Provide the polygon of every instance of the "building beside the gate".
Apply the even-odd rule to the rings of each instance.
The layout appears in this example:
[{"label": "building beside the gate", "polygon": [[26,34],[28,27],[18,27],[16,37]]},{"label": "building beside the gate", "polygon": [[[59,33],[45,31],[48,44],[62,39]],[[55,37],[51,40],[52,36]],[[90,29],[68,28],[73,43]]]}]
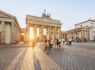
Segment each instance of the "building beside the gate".
[{"label": "building beside the gate", "polygon": [[20,32],[21,34],[21,41],[24,41],[25,35],[25,28],[21,28]]},{"label": "building beside the gate", "polygon": [[85,39],[90,40],[89,36],[90,28],[87,26],[85,26],[85,27],[73,29],[68,31],[63,32],[62,37],[63,38],[66,40],[73,39],[71,40],[81,39],[79,40],[84,40]]},{"label": "building beside the gate", "polygon": [[16,18],[16,17],[13,16],[9,14],[2,11],[0,11],[0,43],[2,43],[9,44],[18,42],[20,39],[20,27]]},{"label": "building beside the gate", "polygon": [[[33,38],[34,40],[38,38],[39,38],[40,41],[43,40],[43,37],[46,37],[46,39],[51,39],[49,38],[56,39],[58,38],[59,40],[61,37],[61,27],[62,23],[58,20],[55,20],[49,17],[51,16],[48,14],[46,16],[46,13],[44,13],[43,12],[42,17],[33,16],[29,15],[26,16],[26,26],[25,37],[25,41],[29,41],[30,37],[29,34],[30,36],[30,29],[32,26],[33,30]],[[47,33],[44,33],[44,29],[46,32]]]},{"label": "building beside the gate", "polygon": [[67,40],[70,38],[73,40],[76,40],[78,38],[82,40],[87,39],[87,40],[91,40],[91,41],[95,40],[95,20],[89,20],[76,24],[75,25],[75,29],[70,30],[63,32],[62,33],[62,37]]},{"label": "building beside the gate", "polygon": [[95,40],[95,19],[92,20],[90,19],[88,20],[87,20],[83,22],[76,24],[75,23],[75,28],[79,28],[87,26],[90,28],[89,35],[89,40]]}]

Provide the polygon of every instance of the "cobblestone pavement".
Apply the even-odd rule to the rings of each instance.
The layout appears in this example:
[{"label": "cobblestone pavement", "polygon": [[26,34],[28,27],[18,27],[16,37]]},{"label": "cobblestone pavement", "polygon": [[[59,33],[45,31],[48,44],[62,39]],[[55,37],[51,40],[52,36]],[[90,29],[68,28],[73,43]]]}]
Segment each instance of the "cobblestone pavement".
[{"label": "cobblestone pavement", "polygon": [[50,53],[49,54],[49,55],[46,54],[42,51],[40,46],[43,46],[39,44],[33,49],[32,48],[32,47],[16,48],[1,48],[0,51],[0,70],[95,70],[95,44],[93,43],[74,43],[73,45],[69,46],[65,45],[61,47],[65,47],[60,49],[52,48]]},{"label": "cobblestone pavement", "polygon": [[0,44],[0,48],[18,48],[23,47],[24,42],[23,44],[23,42],[20,42],[16,44]]}]

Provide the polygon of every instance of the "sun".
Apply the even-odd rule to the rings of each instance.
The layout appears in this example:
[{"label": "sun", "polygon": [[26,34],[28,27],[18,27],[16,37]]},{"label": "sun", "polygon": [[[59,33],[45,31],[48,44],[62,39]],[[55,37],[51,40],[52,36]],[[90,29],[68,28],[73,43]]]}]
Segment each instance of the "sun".
[{"label": "sun", "polygon": [[[34,27],[30,27],[29,29],[30,33],[30,40],[33,40],[34,39],[33,28]],[[43,31],[43,35],[46,35],[46,29],[44,27]],[[37,30],[37,37],[39,37],[39,28],[37,28],[36,32]]]}]

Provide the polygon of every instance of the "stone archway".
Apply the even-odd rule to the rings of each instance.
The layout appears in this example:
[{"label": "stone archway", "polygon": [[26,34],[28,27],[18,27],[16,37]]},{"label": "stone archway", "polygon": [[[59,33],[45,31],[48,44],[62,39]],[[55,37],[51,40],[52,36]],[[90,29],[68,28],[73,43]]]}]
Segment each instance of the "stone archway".
[{"label": "stone archway", "polygon": [[29,35],[28,37],[29,33],[29,27],[33,27],[33,33],[34,37],[33,37],[35,41],[37,38],[37,28],[39,28],[39,40],[42,41],[43,40],[44,30],[45,28],[46,32],[46,38],[48,39],[52,38],[53,39],[57,39],[55,38],[61,39],[61,24],[59,20],[54,20],[48,17],[39,17],[28,15],[27,14],[26,20],[27,24],[26,22],[26,31],[25,35],[26,33],[25,40],[28,41],[29,39]]}]

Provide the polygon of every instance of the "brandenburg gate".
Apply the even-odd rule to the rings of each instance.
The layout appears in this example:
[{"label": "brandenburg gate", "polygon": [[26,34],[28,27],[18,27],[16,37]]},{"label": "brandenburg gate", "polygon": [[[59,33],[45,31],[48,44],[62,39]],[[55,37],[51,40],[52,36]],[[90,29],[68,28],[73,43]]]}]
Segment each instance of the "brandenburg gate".
[{"label": "brandenburg gate", "polygon": [[45,13],[41,15],[43,16],[42,17],[38,17],[29,15],[26,16],[26,24],[25,37],[25,41],[29,41],[30,37],[29,34],[30,36],[30,32],[29,28],[32,27],[33,29],[33,40],[36,40],[37,36],[37,27],[39,30],[39,36],[38,36],[40,41],[42,41],[44,36],[43,32],[45,28],[46,30],[46,35],[45,35],[47,40],[49,40],[51,37],[53,40],[57,39],[61,39],[61,26],[62,24],[59,20],[55,20],[49,17],[51,16],[45,14]]}]

